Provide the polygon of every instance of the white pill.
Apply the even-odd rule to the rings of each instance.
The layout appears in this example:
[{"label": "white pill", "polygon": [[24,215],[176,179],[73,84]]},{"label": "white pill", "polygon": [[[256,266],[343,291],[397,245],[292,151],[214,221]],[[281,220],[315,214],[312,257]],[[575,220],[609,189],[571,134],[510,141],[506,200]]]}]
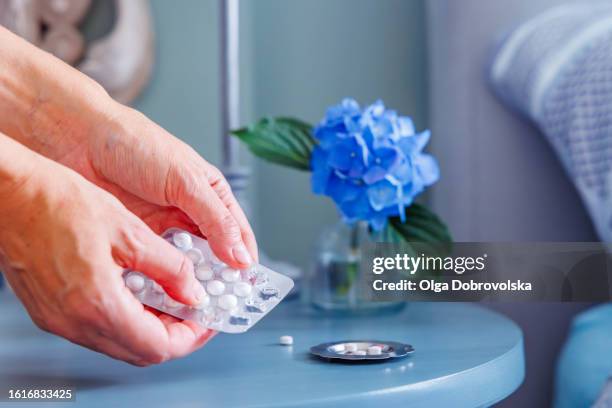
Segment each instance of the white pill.
[{"label": "white pill", "polygon": [[202,310],[207,307],[210,303],[210,297],[207,295],[203,297],[199,304],[198,304],[194,307],[199,310]]},{"label": "white pill", "polygon": [[238,303],[238,299],[234,295],[228,294],[226,294],[219,297],[218,302],[218,307],[219,307],[226,310],[230,310],[235,309]]},{"label": "white pill", "polygon": [[225,287],[224,283],[218,280],[212,280],[207,283],[206,288],[207,292],[211,295],[216,296],[218,296],[224,293],[225,289]]},{"label": "white pill", "polygon": [[233,291],[235,295],[241,297],[245,297],[249,296],[252,290],[252,286],[249,283],[245,282],[238,282],[234,284]]},{"label": "white pill", "polygon": [[143,290],[145,286],[145,282],[144,278],[140,275],[135,273],[130,273],[127,277],[125,282],[127,287],[132,291],[135,292],[139,292]]},{"label": "white pill", "polygon": [[183,305],[170,297],[171,296],[166,296],[164,300],[164,305],[170,308],[176,308],[180,306],[182,306]]},{"label": "white pill", "polygon": [[345,350],[348,352],[356,352],[358,348],[357,349],[357,344],[351,343],[349,343],[345,345]]},{"label": "white pill", "polygon": [[284,335],[279,338],[279,343],[282,345],[289,346],[293,344],[293,337],[288,335]]},{"label": "white pill", "polygon": [[345,346],[343,344],[339,344],[332,347],[333,351],[337,353],[341,353],[345,352]]},{"label": "white pill", "polygon": [[367,353],[369,355],[381,355],[382,353],[382,347],[378,346],[370,346],[369,348],[368,346]]},{"label": "white pill", "polygon": [[197,279],[201,281],[211,280],[214,276],[214,274],[210,267],[209,267],[205,265],[201,265],[196,268],[195,273]]},{"label": "white pill", "polygon": [[183,232],[178,232],[173,235],[173,242],[175,246],[182,250],[186,251],[192,248],[193,244],[191,236],[187,233]]},{"label": "white pill", "polygon": [[225,268],[221,273],[221,276],[225,282],[234,282],[240,279],[240,271],[233,269],[229,268]]},{"label": "white pill", "polygon": [[186,254],[188,258],[192,261],[194,265],[198,265],[202,262],[204,258],[202,253],[199,249],[195,248],[193,248],[188,250]]},{"label": "white pill", "polygon": [[367,355],[365,350],[358,350],[354,352],[354,355],[363,356]]}]

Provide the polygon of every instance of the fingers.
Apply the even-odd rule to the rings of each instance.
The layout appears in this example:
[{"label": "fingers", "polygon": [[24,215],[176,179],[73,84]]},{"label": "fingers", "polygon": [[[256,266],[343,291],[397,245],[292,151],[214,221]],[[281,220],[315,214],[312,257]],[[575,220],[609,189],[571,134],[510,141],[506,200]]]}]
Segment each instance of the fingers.
[{"label": "fingers", "polygon": [[210,185],[222,202],[232,215],[236,221],[240,229],[242,239],[245,244],[250,255],[255,262],[258,262],[258,251],[255,236],[244,212],[232,192],[229,184],[219,170],[211,166],[211,168],[208,172]]},{"label": "fingers", "polygon": [[190,164],[184,164],[179,167],[174,167],[169,171],[166,189],[166,195],[171,204],[181,208],[193,221],[208,240],[213,251],[222,261],[235,268],[243,269],[249,266],[258,259],[256,240],[247,219],[235,198],[228,183],[218,169],[208,164],[199,157]]},{"label": "fingers", "polygon": [[121,295],[116,301],[119,306],[116,315],[122,317],[115,320],[116,326],[117,339],[121,345],[134,354],[138,355],[136,362],[130,361],[135,364],[140,365],[158,364],[167,360],[184,356],[196,350],[202,346],[215,335],[214,331],[206,329],[192,322],[183,322],[173,317],[163,314],[156,315],[144,307],[132,296]]},{"label": "fingers", "polygon": [[183,321],[172,316],[164,314],[160,314],[159,318],[166,328],[168,333],[170,354],[174,358],[178,358],[187,355],[200,348],[214,336],[216,332],[205,328],[193,322],[187,320]]},{"label": "fingers", "polygon": [[190,305],[198,305],[206,295],[202,286],[195,278],[192,261],[187,258],[184,254],[153,232],[139,220],[135,220],[119,232],[113,247],[113,257],[122,267],[132,269],[143,273],[160,284],[170,296],[182,303]]}]

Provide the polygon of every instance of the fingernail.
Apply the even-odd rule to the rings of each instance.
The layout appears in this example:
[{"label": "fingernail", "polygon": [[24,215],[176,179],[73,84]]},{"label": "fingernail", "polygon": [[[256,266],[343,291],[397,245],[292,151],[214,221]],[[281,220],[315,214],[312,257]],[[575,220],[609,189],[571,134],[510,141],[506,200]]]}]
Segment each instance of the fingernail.
[{"label": "fingernail", "polygon": [[234,258],[240,263],[245,265],[249,265],[252,263],[252,259],[244,244],[240,244],[235,247],[234,247],[232,253],[233,251]]},{"label": "fingernail", "polygon": [[197,281],[194,284],[193,289],[196,301],[199,303],[203,300],[206,295],[205,291],[202,285]]}]

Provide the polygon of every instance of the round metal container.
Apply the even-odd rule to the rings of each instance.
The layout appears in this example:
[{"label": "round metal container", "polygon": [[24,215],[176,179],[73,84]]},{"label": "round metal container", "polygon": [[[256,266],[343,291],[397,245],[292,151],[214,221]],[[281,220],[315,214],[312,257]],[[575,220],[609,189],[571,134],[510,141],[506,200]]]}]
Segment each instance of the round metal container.
[{"label": "round metal container", "polygon": [[[414,352],[414,348],[410,345],[397,342],[372,340],[347,340],[343,341],[324,343],[311,347],[310,352],[314,355],[325,359],[336,360],[354,361],[375,360],[385,360],[405,357]],[[382,349],[381,354],[367,354],[368,347],[378,346]],[[364,356],[363,352],[367,353]]]}]

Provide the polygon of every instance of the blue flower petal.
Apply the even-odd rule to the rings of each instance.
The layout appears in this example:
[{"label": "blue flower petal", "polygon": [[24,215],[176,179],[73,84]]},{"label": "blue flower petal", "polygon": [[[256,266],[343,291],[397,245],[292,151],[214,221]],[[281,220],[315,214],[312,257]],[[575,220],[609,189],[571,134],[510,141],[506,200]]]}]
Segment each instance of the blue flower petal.
[{"label": "blue flower petal", "polygon": [[367,195],[362,192],[354,200],[346,201],[339,205],[339,208],[346,219],[354,221],[357,220],[367,220],[369,215],[372,211]]},{"label": "blue flower petal", "polygon": [[388,181],[384,180],[379,182],[368,187],[367,193],[370,204],[375,211],[379,211],[386,207],[393,205],[397,203],[397,188]]},{"label": "blue flower petal", "polygon": [[367,184],[373,184],[385,179],[388,171],[381,166],[373,166],[368,169],[363,176],[363,181]]},{"label": "blue flower petal", "polygon": [[325,194],[329,195],[337,204],[341,204],[347,201],[355,200],[362,192],[362,188],[354,183],[353,181],[341,178],[334,174],[332,174],[327,185],[326,189]]},{"label": "blue flower petal", "polygon": [[433,184],[438,181],[440,176],[440,172],[439,167],[436,160],[431,155],[425,154],[420,154],[415,160],[415,165],[421,178],[424,185],[429,186]]},{"label": "blue flower petal", "polygon": [[313,194],[324,194],[331,174],[331,170],[327,164],[327,155],[321,148],[315,148],[312,153],[311,158],[311,166],[312,170],[311,181]]}]

